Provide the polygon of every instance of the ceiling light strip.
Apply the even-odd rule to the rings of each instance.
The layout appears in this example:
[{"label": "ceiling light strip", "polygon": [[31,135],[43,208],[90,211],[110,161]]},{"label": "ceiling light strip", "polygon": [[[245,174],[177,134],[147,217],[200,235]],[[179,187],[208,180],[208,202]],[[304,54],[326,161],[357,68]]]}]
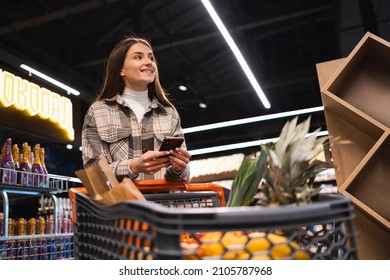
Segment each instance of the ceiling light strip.
[{"label": "ceiling light strip", "polygon": [[[280,138],[278,137],[276,138],[272,138],[260,140],[251,141],[239,143],[224,145],[212,147],[190,150],[189,152],[192,156],[196,155],[207,154],[211,153],[224,151],[233,150],[257,146],[260,147],[260,145],[265,144],[271,142],[275,142]],[[323,136],[328,135],[328,131],[321,131],[317,133],[317,136]],[[313,133],[308,133],[307,136],[311,135]]]},{"label": "ceiling light strip", "polygon": [[269,109],[271,106],[268,100],[260,86],[257,81],[248,65],[236,44],[216,12],[209,0],[201,0],[205,7],[208,12],[224,38],[233,52],[240,65],[245,73],[265,108]]},{"label": "ceiling light strip", "polygon": [[325,110],[323,106],[318,106],[320,107],[315,107],[285,112],[272,114],[261,116],[241,119],[235,120],[216,123],[198,126],[194,127],[184,128],[183,130],[184,134],[187,134],[196,132],[209,130],[227,127],[256,122],[258,122],[275,119],[293,116],[312,113]]},{"label": "ceiling light strip", "polygon": [[77,96],[81,93],[79,91],[68,86],[60,82],[33,68],[24,64],[21,64],[20,67],[30,73],[29,74],[29,75],[33,74],[54,85],[65,90],[68,94],[72,94]]}]

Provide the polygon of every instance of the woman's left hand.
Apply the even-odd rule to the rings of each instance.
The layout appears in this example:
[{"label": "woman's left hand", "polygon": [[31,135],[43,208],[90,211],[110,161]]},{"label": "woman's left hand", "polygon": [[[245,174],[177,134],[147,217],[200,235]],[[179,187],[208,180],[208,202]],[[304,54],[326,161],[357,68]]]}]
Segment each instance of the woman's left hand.
[{"label": "woman's left hand", "polygon": [[170,161],[175,171],[179,173],[180,172],[184,170],[189,162],[191,157],[191,155],[186,149],[180,148],[176,148],[175,150],[171,150],[169,155]]}]

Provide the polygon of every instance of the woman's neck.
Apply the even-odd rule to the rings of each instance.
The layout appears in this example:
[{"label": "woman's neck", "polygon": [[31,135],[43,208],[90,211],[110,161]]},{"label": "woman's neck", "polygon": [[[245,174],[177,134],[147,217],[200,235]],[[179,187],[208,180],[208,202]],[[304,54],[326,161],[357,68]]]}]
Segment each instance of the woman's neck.
[{"label": "woman's neck", "polygon": [[127,88],[125,88],[122,96],[124,100],[130,107],[133,111],[136,116],[139,123],[141,123],[141,121],[150,103],[148,95],[148,90],[142,91],[137,91]]},{"label": "woman's neck", "polygon": [[141,91],[134,90],[126,87],[125,88],[123,92],[123,95],[126,96],[132,100],[139,102],[144,102],[148,100],[148,89]]}]

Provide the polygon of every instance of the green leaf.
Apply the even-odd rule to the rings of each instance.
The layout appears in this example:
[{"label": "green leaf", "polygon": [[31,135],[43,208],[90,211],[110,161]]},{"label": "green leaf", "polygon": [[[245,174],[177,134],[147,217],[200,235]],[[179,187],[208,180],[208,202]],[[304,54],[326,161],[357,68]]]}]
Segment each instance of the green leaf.
[{"label": "green leaf", "polygon": [[228,207],[243,206],[249,206],[253,199],[255,195],[262,177],[263,177],[264,167],[267,162],[267,158],[266,154],[261,152],[259,156],[253,159],[248,156],[244,158],[242,163],[239,168],[235,177],[232,184],[231,190],[227,204]]}]

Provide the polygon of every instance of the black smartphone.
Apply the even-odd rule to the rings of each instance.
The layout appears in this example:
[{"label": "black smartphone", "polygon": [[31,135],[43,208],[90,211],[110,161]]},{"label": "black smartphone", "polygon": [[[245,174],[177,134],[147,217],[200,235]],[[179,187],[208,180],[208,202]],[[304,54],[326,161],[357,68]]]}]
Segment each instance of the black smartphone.
[{"label": "black smartphone", "polygon": [[175,150],[176,148],[181,146],[184,140],[184,138],[182,137],[165,137],[159,150],[160,151],[166,151]]}]

